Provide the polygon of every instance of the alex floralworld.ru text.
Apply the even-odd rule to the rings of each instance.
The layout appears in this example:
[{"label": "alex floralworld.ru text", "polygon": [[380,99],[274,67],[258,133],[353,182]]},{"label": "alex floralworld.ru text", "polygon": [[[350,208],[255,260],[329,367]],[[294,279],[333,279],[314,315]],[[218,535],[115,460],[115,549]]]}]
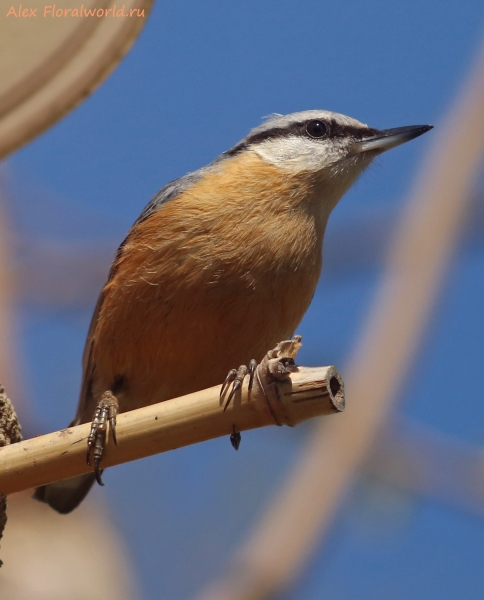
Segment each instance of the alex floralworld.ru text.
[{"label": "alex floralworld.ru text", "polygon": [[82,4],[77,8],[59,8],[55,5],[47,5],[43,7],[43,13],[38,13],[38,8],[25,7],[21,4],[17,6],[12,5],[6,13],[6,17],[19,18],[27,18],[40,16],[47,17],[78,17],[145,17],[144,9],[130,8],[132,9],[126,9],[124,4],[118,7],[115,3],[111,8],[87,8]]}]

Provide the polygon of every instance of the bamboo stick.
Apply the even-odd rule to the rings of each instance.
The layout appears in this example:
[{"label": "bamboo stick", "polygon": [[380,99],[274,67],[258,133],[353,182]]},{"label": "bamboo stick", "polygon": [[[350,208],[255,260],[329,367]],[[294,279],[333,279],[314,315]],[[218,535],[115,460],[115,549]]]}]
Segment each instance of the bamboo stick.
[{"label": "bamboo stick", "polygon": [[[295,425],[313,417],[343,411],[345,406],[343,381],[335,367],[306,368],[300,367],[290,377],[288,372],[277,371],[283,360],[268,353],[257,369],[253,388],[249,392],[247,382],[225,412],[220,395],[220,385],[181,397],[118,415],[116,431],[117,435],[117,447],[108,435],[102,466],[107,467],[222,436],[231,435],[234,426],[240,431],[271,425]],[[6,495],[86,473],[92,469],[86,465],[87,439],[91,425],[87,423],[0,448],[0,492]]]}]

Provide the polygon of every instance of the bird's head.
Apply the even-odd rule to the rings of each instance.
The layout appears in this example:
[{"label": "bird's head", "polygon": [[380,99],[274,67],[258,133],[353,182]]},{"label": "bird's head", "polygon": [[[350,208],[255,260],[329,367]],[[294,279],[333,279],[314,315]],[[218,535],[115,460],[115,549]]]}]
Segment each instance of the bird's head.
[{"label": "bird's head", "polygon": [[282,116],[278,115],[272,117],[254,129],[240,142],[224,155],[233,156],[246,151],[256,153],[263,161],[276,167],[285,173],[310,178],[322,187],[327,200],[328,208],[332,208],[342,195],[377,155],[417,137],[431,129],[430,125],[409,126],[385,130],[377,130],[345,115],[322,110],[311,110]]}]

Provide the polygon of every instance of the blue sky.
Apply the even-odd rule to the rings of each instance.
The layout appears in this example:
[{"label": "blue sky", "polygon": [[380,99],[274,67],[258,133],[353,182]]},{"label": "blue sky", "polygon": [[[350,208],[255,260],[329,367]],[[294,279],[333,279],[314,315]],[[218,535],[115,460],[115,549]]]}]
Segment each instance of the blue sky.
[{"label": "blue sky", "polygon": [[[484,26],[483,1],[325,2],[297,1],[233,2],[158,1],[145,28],[131,52],[102,86],[72,113],[8,160],[15,223],[30,238],[112,243],[112,253],[149,198],[167,182],[205,164],[239,140],[267,114],[322,108],[348,114],[379,129],[427,122],[445,128],[443,116],[469,68]],[[232,452],[227,440],[218,440],[113,469],[105,474],[106,488],[93,492],[110,503],[115,520],[128,541],[143,600],[187,598],[219,572],[292,465],[308,427],[246,432],[239,453]],[[327,540],[314,557],[304,576],[283,599],[424,599],[483,598],[482,557],[484,553],[484,521],[362,479],[347,498]],[[402,412],[408,417],[475,444],[483,444],[484,426],[481,385],[484,289],[484,244],[462,245],[457,254],[419,355],[421,370],[414,384],[401,394]],[[64,427],[74,414],[80,377],[80,358],[91,309],[54,311],[24,306],[20,315],[22,327],[21,349],[26,361],[26,387],[31,397],[38,433]],[[326,275],[299,330],[306,342],[299,358],[300,364],[335,364],[344,372],[345,362],[378,282],[378,263],[337,276],[332,265],[338,258],[328,250]],[[327,242],[378,219],[394,219],[428,143],[425,136],[382,157],[344,198],[330,220]],[[456,396],[445,379],[450,371],[464,376],[466,411],[455,413]]]}]

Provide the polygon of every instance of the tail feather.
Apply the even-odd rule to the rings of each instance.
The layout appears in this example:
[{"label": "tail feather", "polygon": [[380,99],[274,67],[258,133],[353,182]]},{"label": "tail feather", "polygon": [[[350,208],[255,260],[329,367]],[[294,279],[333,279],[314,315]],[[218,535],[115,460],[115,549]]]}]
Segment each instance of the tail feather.
[{"label": "tail feather", "polygon": [[36,488],[33,497],[38,500],[48,504],[54,509],[62,514],[66,514],[72,511],[80,504],[87,494],[95,481],[95,477],[93,473],[89,473],[69,479],[57,482]]}]

